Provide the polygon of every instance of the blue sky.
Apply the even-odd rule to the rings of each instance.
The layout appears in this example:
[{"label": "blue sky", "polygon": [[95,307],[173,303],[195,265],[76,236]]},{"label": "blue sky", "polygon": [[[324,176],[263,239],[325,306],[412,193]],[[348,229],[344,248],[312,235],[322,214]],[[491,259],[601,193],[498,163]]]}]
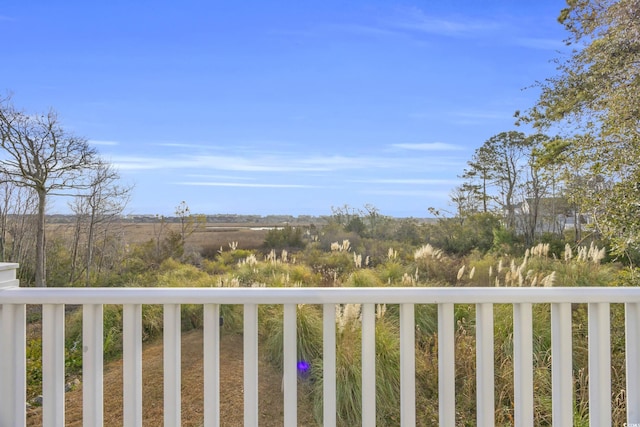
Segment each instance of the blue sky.
[{"label": "blue sky", "polygon": [[[370,1],[129,1],[23,0],[0,4],[0,37],[4,40],[0,78],[0,90],[12,93],[14,105],[33,113],[55,108],[65,128],[88,139],[118,169],[124,182],[135,185],[128,213],[171,215],[182,200],[196,213],[330,215],[332,206],[376,206],[383,215],[425,217],[429,206],[448,210],[449,195],[475,149],[494,134],[514,129],[513,111],[526,109],[534,104],[538,91],[526,87],[555,73],[551,60],[560,56],[566,34],[556,19],[565,2],[558,0],[425,1],[421,2]],[[49,211],[65,213],[65,202],[57,199]]]}]

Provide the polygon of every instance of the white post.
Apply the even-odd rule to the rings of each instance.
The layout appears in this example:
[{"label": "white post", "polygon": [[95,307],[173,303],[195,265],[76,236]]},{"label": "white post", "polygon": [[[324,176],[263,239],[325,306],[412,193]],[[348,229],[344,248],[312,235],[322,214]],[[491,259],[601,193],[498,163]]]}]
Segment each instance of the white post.
[{"label": "white post", "polygon": [[65,359],[64,314],[64,304],[44,304],[42,322],[42,371],[43,379],[42,383],[43,393],[43,427],[55,427],[65,425]]},{"label": "white post", "polygon": [[375,309],[375,304],[362,304],[362,311],[361,345],[362,397],[362,426],[375,426],[376,422],[376,370]]},{"label": "white post", "polygon": [[411,426],[415,425],[416,417],[415,394],[415,319],[414,304],[405,303],[400,305],[400,370],[401,390],[400,394],[401,400],[401,425],[406,426]]},{"label": "white post", "polygon": [[571,312],[571,303],[551,303],[552,345],[552,425],[555,427],[573,426],[573,386],[572,363],[572,335]]},{"label": "white post", "polygon": [[[26,392],[26,317],[24,304],[0,304],[0,348],[2,352],[0,359],[0,426],[26,426],[26,419],[25,401]],[[18,287],[19,283],[15,276],[19,264],[8,263],[0,263],[0,291]]]},{"label": "white post", "polygon": [[611,427],[611,354],[610,331],[610,307],[608,303],[589,303],[588,308],[588,343],[589,355],[588,359],[589,369],[589,425],[593,427]]},{"label": "white post", "polygon": [[625,303],[625,319],[626,373],[627,397],[627,425],[640,425],[640,337],[637,332],[640,331],[640,303]]},{"label": "white post", "polygon": [[1,352],[0,361],[0,426],[24,426],[26,422],[25,404],[26,392],[26,328],[25,304],[8,304],[3,306],[0,315],[1,330],[0,343]]},{"label": "white post", "polygon": [[438,378],[439,400],[439,425],[442,427],[455,427],[455,339],[454,316],[454,305],[450,303],[438,304]]},{"label": "white post", "polygon": [[244,304],[244,336],[243,340],[244,344],[244,426],[258,426],[259,416],[258,401],[258,306],[255,304]]},{"label": "white post", "polygon": [[283,325],[283,352],[283,356],[284,410],[284,426],[294,427],[297,426],[297,323],[296,314],[297,304],[284,304]]},{"label": "white post", "polygon": [[323,426],[328,427],[335,427],[337,422],[336,387],[336,304],[324,304],[323,307]]},{"label": "white post", "polygon": [[142,304],[125,304],[123,307],[123,403],[124,407],[123,416],[124,426],[142,427]]},{"label": "white post", "polygon": [[167,427],[179,427],[181,424],[181,315],[180,304],[165,304],[163,316],[163,344],[164,366],[164,425]]},{"label": "white post", "polygon": [[493,306],[490,302],[481,304],[476,304],[476,364],[477,398],[477,422],[479,426],[493,426],[495,422],[494,379],[494,357]]},{"label": "white post", "polygon": [[100,304],[85,304],[83,307],[83,337],[82,341],[83,359],[82,379],[83,383],[83,425],[98,427],[103,425],[103,325],[103,306]]},{"label": "white post", "polygon": [[220,306],[217,304],[204,304],[204,328],[203,332],[204,358],[204,425],[216,427],[220,427]]},{"label": "white post", "polygon": [[514,364],[514,400],[515,406],[514,411],[516,427],[533,427],[534,416],[533,393],[533,356],[532,307],[532,303],[515,303],[513,307],[514,336],[513,340]]}]

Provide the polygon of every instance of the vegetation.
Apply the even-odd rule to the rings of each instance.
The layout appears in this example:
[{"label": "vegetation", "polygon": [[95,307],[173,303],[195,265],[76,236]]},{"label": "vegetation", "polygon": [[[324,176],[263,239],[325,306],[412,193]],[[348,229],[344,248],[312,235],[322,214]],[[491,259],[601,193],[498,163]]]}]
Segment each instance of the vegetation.
[{"label": "vegetation", "polygon": [[[512,235],[513,242],[500,236],[501,224],[488,214],[478,214],[478,219],[413,225],[424,241],[418,245],[397,236],[392,240],[360,238],[355,245],[347,238],[354,233],[330,221],[326,227],[315,229],[316,235],[305,237],[304,248],[274,249],[263,247],[250,250],[238,249],[238,242],[232,242],[209,259],[200,257],[197,264],[172,258],[170,249],[157,256],[155,245],[143,243],[130,248],[127,262],[120,267],[121,286],[274,287],[343,286],[367,287],[372,286],[608,286],[633,284],[628,268],[610,261],[600,241],[585,245],[540,243],[521,251],[525,240]],[[344,426],[361,424],[360,306],[348,304],[337,306],[337,383],[339,424]],[[377,417],[380,424],[399,419],[399,315],[397,306],[377,305],[376,312]],[[416,305],[416,370],[419,425],[432,425],[437,422],[437,309],[431,305]],[[458,304],[455,309],[456,331],[456,411],[459,425],[475,425],[475,306]],[[319,423],[322,415],[322,307],[301,304],[298,308],[298,358],[310,367],[300,376],[315,407],[315,416]],[[495,305],[496,424],[513,425],[512,315],[509,307]],[[534,305],[536,425],[550,425],[551,409],[550,313],[548,304]],[[573,311],[574,333],[574,376],[576,380],[575,418],[577,423],[587,422],[588,386],[584,372],[587,366],[586,307],[576,306]],[[262,353],[276,367],[282,368],[282,306],[260,305],[259,325]],[[81,364],[81,314],[78,310],[67,317],[67,376],[79,375]],[[119,357],[121,350],[121,307],[105,306],[105,355],[107,360]],[[162,329],[162,307],[153,305],[143,306],[143,339],[147,342],[160,336]],[[29,392],[31,396],[38,393],[41,369],[39,365],[41,345],[38,339],[28,345]],[[614,306],[612,310],[612,355],[621,354],[624,344],[622,307]],[[222,306],[225,333],[242,333],[242,309],[238,306]],[[202,307],[185,305],[182,309],[182,325],[185,330],[202,327]],[[612,392],[616,396],[624,391],[624,361],[617,356],[612,358],[614,377]],[[616,399],[614,405],[614,423],[624,423],[624,400]],[[425,242],[429,240],[450,242],[450,251]],[[467,227],[474,229],[481,239],[468,243]],[[405,221],[386,219],[392,228],[399,229]],[[168,236],[160,243],[180,245],[180,240]],[[463,250],[481,241],[487,249]],[[337,239],[326,246],[327,234]],[[283,235],[296,235],[293,229]]]},{"label": "vegetation", "polygon": [[540,83],[541,93],[537,104],[523,115],[522,121],[531,123],[541,130],[562,129],[561,140],[544,147],[548,162],[561,170],[571,201],[591,215],[597,231],[610,240],[614,253],[636,259],[640,243],[640,222],[638,212],[640,172],[640,111],[639,86],[640,40],[640,3],[636,0],[570,0],[558,19],[569,32],[567,44],[573,47],[570,57],[558,61],[558,74]]}]

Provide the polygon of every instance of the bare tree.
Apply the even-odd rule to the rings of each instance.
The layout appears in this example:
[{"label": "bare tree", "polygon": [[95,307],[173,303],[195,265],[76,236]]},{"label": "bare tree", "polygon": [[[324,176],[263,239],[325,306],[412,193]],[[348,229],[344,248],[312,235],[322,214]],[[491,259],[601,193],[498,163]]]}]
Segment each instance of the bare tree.
[{"label": "bare tree", "polygon": [[16,185],[33,189],[37,196],[37,215],[35,277],[35,286],[46,286],[45,253],[45,217],[47,197],[77,188],[86,184],[79,180],[83,173],[94,166],[96,161],[96,152],[88,144],[86,140],[67,133],[60,125],[56,113],[52,110],[42,115],[29,115],[16,109],[7,98],[0,102],[0,140],[3,151],[0,160],[0,170],[5,173],[9,180]]},{"label": "bare tree", "polygon": [[[126,207],[131,191],[131,187],[118,185],[119,175],[109,163],[97,162],[95,166],[86,177],[86,183],[87,191],[77,196],[72,208],[78,217],[78,224],[84,223],[87,237],[86,242],[85,264],[86,284],[88,287],[92,268],[96,243],[96,237],[100,226],[107,229],[110,223],[120,215]],[[78,239],[74,239],[74,254],[77,254]],[[75,255],[72,263],[75,263]],[[79,239],[79,229],[77,233]]]}]

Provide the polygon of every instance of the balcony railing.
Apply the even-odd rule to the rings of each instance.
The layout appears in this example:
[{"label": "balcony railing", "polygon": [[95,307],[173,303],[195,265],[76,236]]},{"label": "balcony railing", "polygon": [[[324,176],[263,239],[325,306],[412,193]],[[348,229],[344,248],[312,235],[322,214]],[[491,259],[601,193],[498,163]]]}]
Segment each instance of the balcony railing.
[{"label": "balcony railing", "polygon": [[100,426],[103,422],[103,304],[123,305],[123,366],[124,426],[142,426],[142,325],[141,308],[143,304],[162,304],[164,308],[164,426],[181,425],[181,349],[180,304],[203,304],[204,311],[204,426],[220,425],[219,348],[219,308],[221,304],[239,304],[244,306],[244,425],[258,426],[258,306],[262,304],[280,304],[284,306],[284,426],[297,426],[296,310],[298,304],[315,304],[323,306],[323,425],[336,426],[336,304],[362,304],[362,425],[375,425],[375,304],[399,304],[400,322],[400,412],[402,426],[416,425],[415,334],[414,306],[418,304],[436,304],[438,312],[438,393],[440,426],[455,426],[455,335],[454,304],[475,304],[477,426],[494,426],[494,304],[513,305],[514,418],[516,426],[534,426],[533,331],[532,304],[545,303],[551,306],[552,398],[553,426],[573,426],[572,303],[588,304],[589,412],[590,426],[611,426],[611,351],[610,303],[625,304],[626,401],[628,426],[640,425],[640,288],[210,288],[20,288],[15,277],[16,264],[0,264],[0,426],[25,426],[26,363],[25,358],[26,304],[42,305],[43,375],[43,426],[64,426],[64,304],[80,304],[83,311],[83,414],[85,426]]}]

